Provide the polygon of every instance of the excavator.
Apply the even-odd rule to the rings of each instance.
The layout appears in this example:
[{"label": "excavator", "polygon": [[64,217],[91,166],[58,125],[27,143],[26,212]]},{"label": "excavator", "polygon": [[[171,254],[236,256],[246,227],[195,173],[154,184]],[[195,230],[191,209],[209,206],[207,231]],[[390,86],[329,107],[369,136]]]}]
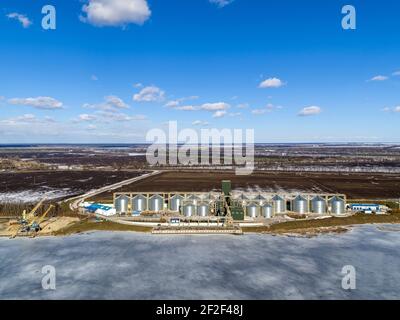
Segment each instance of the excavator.
[{"label": "excavator", "polygon": [[27,234],[31,232],[34,233],[31,235],[35,236],[42,229],[40,225],[49,213],[54,207],[54,205],[50,205],[46,211],[40,216],[36,215],[36,211],[40,208],[46,199],[44,197],[27,215],[25,210],[23,211],[21,219],[19,221],[19,226],[15,232],[10,238],[14,238],[20,233],[25,233]]}]

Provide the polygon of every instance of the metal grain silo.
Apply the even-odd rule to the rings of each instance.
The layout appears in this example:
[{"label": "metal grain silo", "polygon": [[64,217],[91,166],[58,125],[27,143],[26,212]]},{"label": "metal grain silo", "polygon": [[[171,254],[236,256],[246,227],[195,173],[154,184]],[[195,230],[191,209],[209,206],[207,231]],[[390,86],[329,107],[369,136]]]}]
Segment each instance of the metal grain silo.
[{"label": "metal grain silo", "polygon": [[331,208],[331,213],[337,215],[339,215],[345,213],[345,200],[341,198],[336,196],[332,198],[329,201]]},{"label": "metal grain silo", "polygon": [[260,195],[258,195],[254,200],[260,205],[262,206],[266,201],[266,198],[264,196]]},{"label": "metal grain silo", "polygon": [[281,197],[277,195],[272,198],[274,211],[275,214],[285,213],[286,211],[286,201]]},{"label": "metal grain silo", "polygon": [[189,202],[190,200],[195,206],[200,200],[200,198],[196,195],[190,195],[186,198]]},{"label": "metal grain silo", "polygon": [[239,201],[244,205],[248,203],[249,202],[249,198],[245,195],[244,194],[240,194],[236,196],[235,199]]},{"label": "metal grain silo", "polygon": [[264,204],[262,207],[262,213],[263,217],[268,219],[271,218],[272,218],[273,214],[273,206],[270,204]]},{"label": "metal grain silo", "polygon": [[303,197],[299,195],[293,200],[293,211],[297,213],[302,214],[308,213],[309,209],[308,208],[308,200]]},{"label": "metal grain silo", "polygon": [[259,212],[260,208],[257,204],[251,203],[246,208],[246,212],[248,217],[255,218],[259,216]]},{"label": "metal grain silo", "polygon": [[150,211],[158,212],[163,210],[163,206],[164,200],[162,196],[158,195],[153,195],[149,200],[149,207]]},{"label": "metal grain silo", "polygon": [[170,210],[173,211],[177,212],[179,211],[182,204],[184,197],[180,195],[174,195],[170,200]]},{"label": "metal grain silo", "polygon": [[147,210],[147,199],[145,196],[141,195],[136,195],[133,199],[133,211],[136,211],[141,212]]},{"label": "metal grain silo", "polygon": [[190,217],[195,215],[196,210],[196,206],[194,204],[190,203],[183,205],[183,213],[186,217]]},{"label": "metal grain silo", "polygon": [[315,196],[311,201],[311,206],[313,214],[314,213],[321,214],[325,214],[326,212],[326,203],[325,199],[319,196]]},{"label": "metal grain silo", "polygon": [[131,197],[124,195],[122,195],[115,199],[115,206],[116,212],[120,214],[124,214],[128,213],[130,198]]},{"label": "metal grain silo", "polygon": [[210,211],[209,204],[205,203],[200,203],[197,207],[197,214],[198,216],[205,217],[209,215],[209,209]]}]

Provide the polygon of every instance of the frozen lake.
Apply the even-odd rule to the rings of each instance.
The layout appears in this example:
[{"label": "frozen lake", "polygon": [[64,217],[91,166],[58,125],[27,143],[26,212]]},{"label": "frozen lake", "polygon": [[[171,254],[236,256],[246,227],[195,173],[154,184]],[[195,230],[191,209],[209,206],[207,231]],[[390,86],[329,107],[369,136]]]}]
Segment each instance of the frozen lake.
[{"label": "frozen lake", "polygon": [[[391,225],[386,228],[375,226],[360,226],[345,234],[325,235],[310,239],[253,234],[242,236],[157,236],[148,234],[99,232],[60,238],[13,239],[0,239],[0,299],[7,299],[297,299],[400,299],[400,226]],[[353,265],[357,272],[357,289],[347,292],[341,287],[342,277],[341,270],[344,265]],[[56,267],[56,290],[43,290],[41,285],[42,277],[41,269],[45,264]]]}]

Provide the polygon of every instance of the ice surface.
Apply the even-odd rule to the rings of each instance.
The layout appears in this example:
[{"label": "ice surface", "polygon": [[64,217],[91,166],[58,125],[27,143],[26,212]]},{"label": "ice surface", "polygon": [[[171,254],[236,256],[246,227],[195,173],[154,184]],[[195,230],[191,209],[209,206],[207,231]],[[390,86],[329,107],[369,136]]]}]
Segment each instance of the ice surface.
[{"label": "ice surface", "polygon": [[[0,239],[0,299],[205,299],[377,299],[400,299],[400,247],[400,232],[391,225],[386,228],[371,225],[358,227],[349,233],[324,235],[313,238],[302,238],[253,234],[241,236],[212,235],[204,236],[185,235],[181,236],[167,236],[122,232],[100,232],[63,237],[52,237],[29,239]],[[343,290],[341,286],[342,278],[341,270],[344,265],[353,265],[357,272],[357,289],[353,291]],[[44,291],[41,286],[42,275],[41,270],[44,265],[56,266],[57,286],[55,291]]]}]

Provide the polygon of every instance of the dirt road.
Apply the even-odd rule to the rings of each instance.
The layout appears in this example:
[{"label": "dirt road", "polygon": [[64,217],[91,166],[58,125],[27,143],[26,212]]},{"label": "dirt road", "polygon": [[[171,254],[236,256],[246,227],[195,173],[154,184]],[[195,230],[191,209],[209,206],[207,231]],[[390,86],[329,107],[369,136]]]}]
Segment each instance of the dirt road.
[{"label": "dirt road", "polygon": [[161,173],[160,171],[153,171],[153,172],[136,177],[126,180],[107,186],[94,190],[92,190],[82,195],[64,200],[64,202],[68,202],[72,201],[70,204],[70,209],[72,210],[76,210],[78,209],[80,204],[86,199],[108,191],[111,191],[133,183],[138,181],[144,179],[155,176]]}]

